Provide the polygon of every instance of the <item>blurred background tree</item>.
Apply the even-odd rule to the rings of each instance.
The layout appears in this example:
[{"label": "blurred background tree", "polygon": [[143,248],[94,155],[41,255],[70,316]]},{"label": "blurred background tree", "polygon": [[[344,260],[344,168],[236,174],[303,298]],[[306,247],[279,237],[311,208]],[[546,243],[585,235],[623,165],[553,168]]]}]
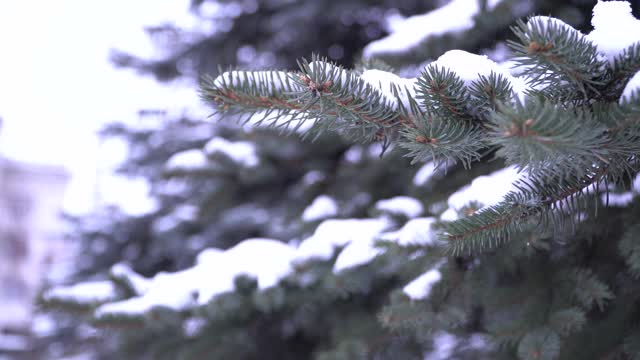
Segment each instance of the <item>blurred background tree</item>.
[{"label": "blurred background tree", "polygon": [[[185,269],[193,264],[198,253],[209,247],[228,248],[247,238],[290,239],[293,244],[311,234],[323,217],[304,220],[299,216],[318,196],[327,195],[337,204],[330,217],[359,218],[376,215],[376,201],[402,195],[416,197],[427,210],[476,177],[502,167],[500,162],[477,165],[470,172],[458,166],[447,169],[447,181],[419,181],[420,166],[411,166],[401,152],[391,151],[382,156],[380,144],[354,144],[349,138],[321,137],[313,142],[259,127],[250,129],[227,122],[216,123],[184,116],[170,117],[159,115],[157,123],[144,128],[115,123],[104,129],[104,136],[123,138],[129,145],[129,156],[118,171],[127,176],[144,176],[152,186],[150,196],[158,203],[155,211],[139,216],[128,216],[114,208],[102,209],[87,217],[69,219],[74,230],[69,236],[82,247],[76,270],[68,283],[109,278],[124,282],[111,268],[125,262],[137,273],[146,276]],[[396,354],[397,358],[411,358],[419,352],[421,341],[412,335],[385,340],[377,315],[391,292],[416,274],[408,269],[403,276],[392,275],[383,265],[354,275],[354,284],[337,284],[339,278],[326,275],[327,288],[311,292],[316,310],[297,323],[282,313],[260,315],[253,305],[240,312],[231,303],[232,318],[208,320],[243,325],[224,334],[216,333],[217,328],[178,317],[171,312],[152,313],[145,323],[115,320],[116,332],[75,330],[79,319],[60,315],[60,329],[51,337],[41,339],[38,351],[42,358],[70,356],[80,352],[99,359],[177,358],[184,356],[219,358],[302,359],[306,358],[349,359],[363,352],[361,341],[382,338],[378,356]],[[163,24],[146,28],[151,39],[161,51],[157,58],[148,59],[116,50],[111,54],[115,66],[132,69],[161,81],[196,80],[206,74],[217,74],[220,67],[297,69],[296,59],[318,53],[347,67],[358,66],[362,50],[368,43],[387,34],[390,18],[423,13],[444,5],[446,1],[274,0],[210,1],[198,0],[187,4],[200,21],[199,31]],[[419,63],[439,57],[446,50],[458,48],[506,59],[497,49],[512,34],[508,28],[516,19],[531,14],[551,14],[582,30],[588,30],[593,1],[505,1],[496,12],[479,12],[472,29],[453,36],[434,37],[410,53],[380,57],[406,74],[415,74]],[[45,306],[87,311],[105,300],[79,297],[73,301],[47,300]],[[224,140],[223,146],[248,146],[251,160],[234,158],[211,143],[212,139]],[[125,283],[119,296],[130,296],[136,289]],[[286,338],[281,335],[286,326],[292,327]],[[319,262],[318,273],[328,265]],[[134,326],[133,331],[123,330],[124,325]],[[243,303],[231,296],[227,301]],[[396,214],[402,224],[406,217]]]}]

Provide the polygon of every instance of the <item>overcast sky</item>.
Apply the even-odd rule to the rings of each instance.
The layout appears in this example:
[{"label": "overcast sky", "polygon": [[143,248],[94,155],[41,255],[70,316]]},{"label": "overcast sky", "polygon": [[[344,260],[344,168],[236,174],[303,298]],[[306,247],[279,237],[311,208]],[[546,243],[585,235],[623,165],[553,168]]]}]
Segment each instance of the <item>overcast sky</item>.
[{"label": "overcast sky", "polygon": [[[150,78],[141,78],[131,71],[114,69],[108,61],[109,50],[114,47],[143,55],[153,55],[153,50],[143,30],[143,26],[170,21],[188,27],[194,20],[188,12],[188,0],[121,0],[99,1],[73,0],[2,0],[0,4],[0,116],[4,121],[0,139],[0,153],[14,159],[31,162],[64,165],[73,177],[65,197],[65,210],[76,213],[85,212],[93,206],[93,191],[97,172],[106,173],[123,155],[123,147],[110,144],[98,151],[98,142],[94,134],[103,124],[113,120],[136,121],[137,110],[142,108],[169,109],[198,103],[196,88],[192,86],[160,86]],[[145,185],[141,182],[125,183],[104,173],[101,177],[103,201],[121,203],[130,213],[143,211],[150,205],[145,200]]]}]

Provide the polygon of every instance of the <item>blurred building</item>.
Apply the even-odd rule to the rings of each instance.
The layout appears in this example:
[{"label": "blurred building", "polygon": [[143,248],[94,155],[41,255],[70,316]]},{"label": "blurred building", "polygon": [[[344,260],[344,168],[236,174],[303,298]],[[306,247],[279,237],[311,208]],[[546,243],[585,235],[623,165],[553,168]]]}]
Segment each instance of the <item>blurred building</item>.
[{"label": "blurred building", "polygon": [[[20,163],[0,157],[0,340],[7,339],[14,333],[26,333],[31,325],[34,301],[53,264],[60,259],[64,258],[66,253],[62,235],[63,223],[59,217],[64,193],[69,177],[68,173],[61,167]],[[3,345],[11,347],[7,342],[0,341],[0,352]]]}]

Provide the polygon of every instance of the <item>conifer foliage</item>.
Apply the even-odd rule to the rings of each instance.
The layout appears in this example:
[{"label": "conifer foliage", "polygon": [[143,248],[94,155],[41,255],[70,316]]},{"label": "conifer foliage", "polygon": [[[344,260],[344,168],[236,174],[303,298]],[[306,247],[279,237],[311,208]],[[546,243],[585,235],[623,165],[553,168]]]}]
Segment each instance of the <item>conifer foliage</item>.
[{"label": "conifer foliage", "polygon": [[[43,296],[47,304],[74,304],[89,310],[95,324],[119,328],[124,353],[144,358],[227,359],[622,359],[639,357],[640,244],[639,164],[640,146],[640,20],[633,18],[629,2],[600,0],[593,9],[593,32],[585,34],[556,18],[537,16],[513,23],[513,40],[508,43],[514,57],[501,65],[482,55],[452,49],[425,65],[416,78],[401,78],[376,59],[368,59],[351,71],[318,56],[299,60],[297,70],[228,71],[202,80],[201,97],[214,108],[216,118],[231,118],[258,129],[250,136],[219,129],[208,142],[195,142],[166,159],[165,175],[172,179],[189,178],[190,200],[197,209],[214,208],[189,217],[179,206],[169,216],[191,220],[191,233],[201,235],[206,221],[216,221],[216,240],[231,236],[219,228],[250,226],[254,232],[200,252],[194,266],[176,272],[140,274],[123,263],[112,266],[108,279],[52,289]],[[243,198],[233,220],[229,212],[215,208],[215,200],[225,196]],[[199,186],[210,181],[218,191],[208,198],[197,198]],[[285,148],[301,146],[311,149],[305,156]],[[81,296],[101,287],[105,296]],[[231,181],[241,185],[230,192],[224,186]],[[298,210],[293,219],[285,213],[292,205]],[[262,191],[266,187],[283,189],[277,194]],[[286,181],[277,174],[289,170]]]}]

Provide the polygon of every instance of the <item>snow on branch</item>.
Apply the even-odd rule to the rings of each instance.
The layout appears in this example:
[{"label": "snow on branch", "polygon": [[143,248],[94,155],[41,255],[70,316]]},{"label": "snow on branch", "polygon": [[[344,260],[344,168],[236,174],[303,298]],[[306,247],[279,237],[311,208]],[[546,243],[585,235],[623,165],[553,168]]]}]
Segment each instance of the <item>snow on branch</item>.
[{"label": "snow on branch", "polygon": [[413,218],[419,216],[424,210],[422,204],[417,199],[405,196],[398,196],[393,198],[380,200],[374,205],[375,209],[383,213],[387,213],[393,215],[400,215],[404,216],[408,218]]},{"label": "snow on branch", "polygon": [[335,216],[338,212],[338,206],[334,199],[326,195],[320,195],[305,209],[302,215],[302,220],[306,222],[310,222],[319,220]]},{"label": "snow on branch", "polygon": [[52,288],[44,293],[43,299],[48,302],[61,302],[86,306],[93,306],[110,301],[116,300],[118,294],[116,286],[111,281],[105,280],[103,281],[96,281],[80,283],[70,286],[60,286]]},{"label": "snow on branch", "polygon": [[436,244],[437,238],[437,232],[433,229],[436,219],[432,217],[427,217],[423,218],[417,218],[409,220],[403,227],[396,231],[383,233],[380,237],[381,240],[391,241],[396,243],[401,246],[409,246],[416,245],[427,246]]},{"label": "snow on branch", "polygon": [[404,286],[403,291],[410,299],[415,300],[424,300],[429,296],[434,285],[442,279],[442,275],[438,268],[443,264],[439,262],[434,268],[429,270],[410,282]]},{"label": "snow on branch", "polygon": [[256,167],[259,163],[259,159],[254,144],[247,141],[241,141],[233,142],[219,137],[215,137],[205,144],[205,152],[208,157],[214,157],[222,155],[235,163],[245,167]]},{"label": "snow on branch", "polygon": [[620,99],[620,103],[628,102],[632,101],[633,97],[640,99],[640,71],[638,71],[629,81],[624,88],[623,93]]},{"label": "snow on branch", "polygon": [[[475,22],[474,18],[480,11],[480,1],[474,0],[453,0],[446,5],[425,14],[412,16],[405,19],[389,19],[389,26],[391,34],[381,39],[372,42],[365,47],[363,54],[366,59],[387,54],[405,53],[415,48],[430,37],[453,33],[459,33],[471,29]],[[491,10],[503,0],[488,0],[486,9]]]},{"label": "snow on branch", "polygon": [[277,240],[265,239],[247,239],[229,250],[223,251],[207,250],[199,255],[198,262],[194,267],[174,273],[159,273],[151,280],[143,294],[126,300],[105,304],[96,309],[96,317],[101,318],[107,316],[137,316],[145,313],[156,307],[167,307],[178,311],[205,304],[217,295],[235,290],[234,280],[241,275],[247,275],[257,280],[258,288],[263,290],[272,287],[290,272],[290,263],[295,254],[295,249]]},{"label": "snow on branch", "polygon": [[585,37],[597,47],[600,54],[602,54],[611,65],[613,65],[616,57],[626,49],[640,41],[640,20],[636,19],[632,14],[631,4],[626,1],[606,1],[599,0],[593,9],[592,23],[594,30]]},{"label": "snow on branch", "polygon": [[383,231],[392,225],[390,221],[386,218],[378,218],[374,219],[333,219],[322,222],[316,229],[312,236],[302,241],[296,252],[295,262],[304,262],[315,259],[322,260],[328,260],[333,254],[335,249],[349,244],[362,242],[366,243],[370,242]]},{"label": "snow on branch", "polygon": [[189,171],[200,170],[207,167],[207,159],[203,151],[199,149],[191,149],[176,153],[170,157],[167,162],[166,167],[167,171]]}]

